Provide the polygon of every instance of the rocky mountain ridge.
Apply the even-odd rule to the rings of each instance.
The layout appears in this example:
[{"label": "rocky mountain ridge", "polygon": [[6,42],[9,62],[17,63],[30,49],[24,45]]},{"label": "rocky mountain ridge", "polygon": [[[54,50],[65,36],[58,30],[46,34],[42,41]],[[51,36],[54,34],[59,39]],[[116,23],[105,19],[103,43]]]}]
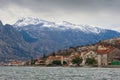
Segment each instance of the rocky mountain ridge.
[{"label": "rocky mountain ridge", "polygon": [[1,21],[0,24],[0,61],[1,61],[17,60],[24,60],[43,56],[43,54],[47,54],[46,55],[54,51],[56,51],[60,49],[65,49],[72,46],[72,47],[77,46],[91,44],[98,42],[99,40],[103,40],[112,38],[119,37],[120,35],[120,33],[116,31],[106,29],[102,29],[97,27],[94,27],[86,25],[78,25],[74,24],[64,21],[63,24],[59,25],[54,23],[55,22],[51,22],[39,19],[33,19],[32,21],[32,18],[28,19],[24,18],[17,21],[16,22],[14,25],[8,25],[10,24],[3,25]]}]

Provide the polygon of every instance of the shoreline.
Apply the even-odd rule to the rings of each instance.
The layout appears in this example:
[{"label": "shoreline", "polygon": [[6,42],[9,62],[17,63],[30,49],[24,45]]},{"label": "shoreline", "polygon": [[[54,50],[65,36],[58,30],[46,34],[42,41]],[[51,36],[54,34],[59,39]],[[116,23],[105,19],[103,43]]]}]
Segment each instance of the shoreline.
[{"label": "shoreline", "polygon": [[5,66],[8,67],[59,67],[68,68],[66,67],[73,68],[120,68],[120,65],[114,65],[102,66],[76,66],[78,67],[70,66],[45,66],[33,65],[0,65],[1,68],[2,66],[5,67]]}]

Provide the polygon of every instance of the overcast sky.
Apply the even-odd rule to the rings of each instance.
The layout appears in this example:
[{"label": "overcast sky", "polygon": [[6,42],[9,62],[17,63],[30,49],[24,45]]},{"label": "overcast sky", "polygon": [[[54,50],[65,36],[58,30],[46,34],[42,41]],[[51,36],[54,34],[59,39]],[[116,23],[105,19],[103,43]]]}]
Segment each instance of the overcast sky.
[{"label": "overcast sky", "polygon": [[0,19],[4,24],[7,23],[11,24],[15,23],[16,20],[21,17],[37,17],[46,20],[58,23],[62,23],[60,22],[65,21],[71,22],[77,24],[86,24],[96,26],[100,26],[104,28],[108,28],[120,31],[120,0],[0,0]]}]

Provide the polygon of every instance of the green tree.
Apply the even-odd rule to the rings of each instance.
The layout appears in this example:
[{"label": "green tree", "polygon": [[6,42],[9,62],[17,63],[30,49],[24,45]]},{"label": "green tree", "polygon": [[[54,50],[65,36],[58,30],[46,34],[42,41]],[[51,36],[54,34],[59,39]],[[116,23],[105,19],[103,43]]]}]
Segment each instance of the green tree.
[{"label": "green tree", "polygon": [[36,61],[32,59],[31,61],[31,65],[34,65]]},{"label": "green tree", "polygon": [[86,60],[86,64],[90,65],[94,65],[98,62],[94,59],[96,58],[87,58]]},{"label": "green tree", "polygon": [[61,66],[61,64],[62,66],[61,61],[57,60],[53,60],[55,61],[52,61],[52,65],[54,65]]},{"label": "green tree", "polygon": [[65,61],[63,61],[63,65],[66,65],[68,63]]},{"label": "green tree", "polygon": [[76,58],[73,58],[71,62],[73,63],[71,64],[77,64],[78,67],[82,62],[83,59],[79,57],[74,57]]}]

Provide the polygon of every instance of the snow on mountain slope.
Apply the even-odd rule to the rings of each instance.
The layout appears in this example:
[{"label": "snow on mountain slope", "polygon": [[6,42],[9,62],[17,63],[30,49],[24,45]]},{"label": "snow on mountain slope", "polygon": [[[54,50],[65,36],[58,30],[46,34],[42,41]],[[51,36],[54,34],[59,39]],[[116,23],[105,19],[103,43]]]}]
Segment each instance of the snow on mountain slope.
[{"label": "snow on mountain slope", "polygon": [[120,33],[116,31],[105,29],[104,29],[97,27],[86,25],[78,25],[70,23],[71,22],[64,21],[60,24],[55,24],[57,23],[47,21],[37,18],[23,18],[21,19],[20,19],[13,25],[18,31],[22,36],[25,41],[30,44],[31,44],[31,47],[38,53],[50,53],[59,49],[63,49],[67,48],[71,46],[77,46],[91,44],[98,42],[98,41],[112,38],[119,37],[120,35]]},{"label": "snow on mountain slope", "polygon": [[40,27],[43,26],[41,27],[54,28],[58,30],[68,30],[69,29],[82,31],[86,33],[93,33],[100,34],[98,33],[102,32],[106,30],[98,27],[97,27],[86,25],[79,25],[73,24],[69,22],[65,21],[62,22],[62,24],[56,24],[53,22],[46,21],[38,18],[25,17],[27,18],[22,18],[17,21],[14,25],[14,27],[24,27],[30,25],[37,25],[41,24]]},{"label": "snow on mountain slope", "polygon": [[73,24],[69,22],[63,21],[62,27],[63,26],[65,26],[65,29],[73,29],[82,31],[88,33],[99,33],[105,31],[105,30],[101,28],[88,25],[79,25]]},{"label": "snow on mountain slope", "polygon": [[17,21],[14,25],[16,27],[23,27],[29,25],[33,25],[44,24],[42,25],[48,27],[55,26],[55,23],[54,22],[50,22],[37,18],[25,17],[27,18],[21,18],[18,20]]},{"label": "snow on mountain slope", "polygon": [[58,51],[58,50],[62,50],[66,48],[78,46],[84,45],[93,44],[101,40],[111,39],[112,38],[120,37],[120,33],[116,31],[112,30],[102,29],[100,28],[87,25],[79,25],[73,24],[69,22],[64,21],[62,24],[56,24],[53,22],[51,22],[39,19],[40,18],[20,18],[13,26],[9,25],[3,25],[1,21],[0,22],[0,35],[3,35],[1,36],[0,37],[0,41],[3,41],[1,42],[0,43],[0,53],[2,53],[0,56],[0,60],[7,60],[18,59],[20,60],[22,58],[24,60],[32,58],[38,58],[43,56],[43,53],[47,54]]}]

